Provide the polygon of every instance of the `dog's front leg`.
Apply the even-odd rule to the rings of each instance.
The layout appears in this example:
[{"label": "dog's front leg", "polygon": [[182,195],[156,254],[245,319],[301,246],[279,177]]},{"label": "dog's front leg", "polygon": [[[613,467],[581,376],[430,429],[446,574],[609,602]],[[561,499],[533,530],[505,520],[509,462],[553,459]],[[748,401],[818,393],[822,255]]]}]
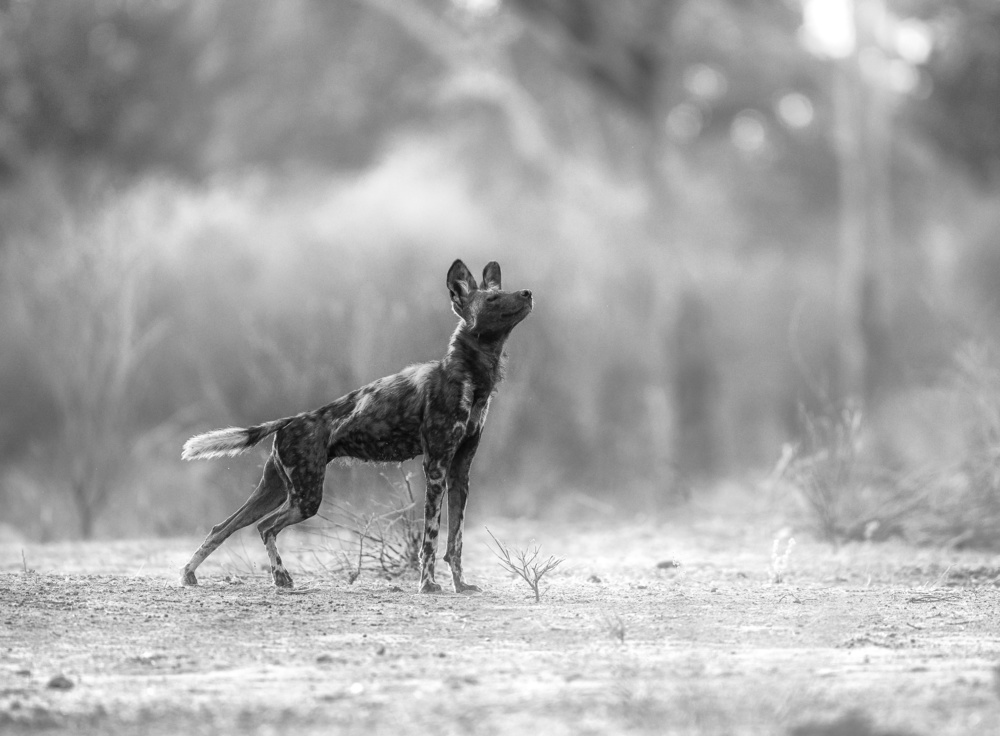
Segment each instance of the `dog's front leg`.
[{"label": "dog's front leg", "polygon": [[451,465],[447,481],[449,533],[446,553],[443,559],[449,564],[452,573],[455,591],[459,593],[481,592],[479,587],[465,582],[463,577],[462,560],[464,517],[469,493],[469,477],[471,464],[479,443],[480,433],[478,430],[461,444]]},{"label": "dog's front leg", "polygon": [[442,587],[434,581],[434,571],[440,522],[441,505],[446,489],[446,475],[447,463],[444,459],[425,455],[424,463],[425,485],[424,531],[421,549],[420,593],[441,593]]}]

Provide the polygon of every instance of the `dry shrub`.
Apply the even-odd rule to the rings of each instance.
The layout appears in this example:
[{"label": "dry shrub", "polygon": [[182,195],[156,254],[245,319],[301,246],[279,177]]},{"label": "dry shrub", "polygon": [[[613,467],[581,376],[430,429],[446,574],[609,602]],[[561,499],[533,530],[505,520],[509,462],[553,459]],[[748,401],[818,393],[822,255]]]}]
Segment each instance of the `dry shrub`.
[{"label": "dry shrub", "polygon": [[806,438],[800,446],[788,447],[775,473],[799,493],[806,515],[820,538],[834,542],[849,539],[878,541],[896,534],[916,543],[972,547],[996,547],[1000,541],[1000,357],[992,345],[976,343],[963,346],[955,355],[952,373],[936,387],[910,391],[884,403],[871,423],[858,409],[850,408],[818,417],[806,417]]},{"label": "dry shrub", "polygon": [[920,540],[953,546],[996,547],[1000,541],[1000,359],[994,346],[981,343],[972,343],[962,347],[956,354],[954,372],[948,387],[957,410],[949,418],[952,425],[946,429],[961,440],[951,445],[951,456],[934,469],[926,511],[921,517],[915,531]]},{"label": "dry shrub", "polygon": [[535,602],[540,602],[540,584],[545,575],[554,570],[562,563],[565,559],[551,556],[544,560],[540,558],[540,545],[536,544],[531,549],[513,549],[498,539],[487,527],[487,531],[497,548],[492,550],[499,560],[502,568],[509,573],[524,580],[529,586],[534,594]]},{"label": "dry shrub", "polygon": [[802,444],[787,448],[775,474],[791,485],[800,495],[809,522],[821,539],[835,543],[847,540],[877,540],[901,533],[901,521],[914,506],[916,482],[904,474],[887,467],[872,447],[872,437],[862,412],[856,407],[849,406],[820,416],[804,414],[806,437]]},{"label": "dry shrub", "polygon": [[349,535],[348,545],[357,545],[356,550],[344,551],[344,540],[335,534],[324,531],[318,532],[323,540],[320,548],[327,553],[332,551],[343,560],[350,582],[354,582],[366,568],[393,579],[419,569],[419,554],[423,531],[422,514],[418,508],[411,482],[411,474],[399,467],[400,480],[395,482],[383,473],[382,476],[393,491],[389,499],[375,501],[368,511],[360,512],[347,505],[324,501],[325,511],[318,516]]}]

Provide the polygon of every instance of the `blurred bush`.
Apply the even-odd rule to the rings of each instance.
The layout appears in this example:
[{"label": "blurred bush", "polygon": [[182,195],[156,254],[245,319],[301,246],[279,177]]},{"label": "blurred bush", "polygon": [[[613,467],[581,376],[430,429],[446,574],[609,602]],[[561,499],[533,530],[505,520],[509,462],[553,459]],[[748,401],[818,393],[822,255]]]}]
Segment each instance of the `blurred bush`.
[{"label": "blurred bush", "polygon": [[[508,374],[475,467],[474,513],[655,512],[723,476],[749,477],[774,462],[780,446],[799,440],[832,503],[826,534],[847,534],[881,514],[889,492],[896,510],[916,499],[941,512],[939,526],[914,520],[906,533],[985,541],[996,516],[967,510],[990,503],[990,355],[973,370],[953,356],[968,341],[996,340],[995,270],[998,209],[989,178],[969,175],[925,114],[959,94],[953,71],[990,55],[981,35],[964,57],[943,32],[925,60],[906,62],[917,85],[881,99],[876,153],[888,163],[854,162],[874,190],[858,223],[879,282],[879,383],[867,406],[858,483],[838,483],[838,430],[844,401],[843,261],[853,252],[845,239],[835,68],[802,45],[795,3],[628,2],[614,15],[584,1],[540,3],[261,0],[0,2],[0,500],[6,521],[37,537],[188,531],[243,501],[259,470],[253,463],[179,463],[179,445],[190,433],[226,424],[247,424],[315,407],[406,364],[440,357],[452,328],[443,273],[456,256],[478,269],[490,259],[501,261],[506,286],[533,289],[536,313],[513,334]],[[923,3],[887,3],[917,30],[965,27],[982,3],[946,3],[964,22]],[[329,492],[346,497],[382,487],[378,472],[356,467],[330,469]],[[956,451],[931,469],[919,458],[936,434],[949,434]],[[990,153],[981,106],[969,105],[984,156]],[[944,488],[983,495],[946,509]],[[954,408],[942,415],[925,412],[927,396]]]},{"label": "blurred bush", "polygon": [[871,416],[865,416],[855,407],[804,418],[808,430],[801,444],[787,445],[771,479],[787,485],[794,498],[791,517],[813,528],[819,537],[835,544],[847,541],[880,541],[896,536],[916,543],[965,547],[996,548],[1000,513],[1000,365],[995,346],[970,342],[956,350],[953,369],[934,387],[915,387],[900,391]]}]

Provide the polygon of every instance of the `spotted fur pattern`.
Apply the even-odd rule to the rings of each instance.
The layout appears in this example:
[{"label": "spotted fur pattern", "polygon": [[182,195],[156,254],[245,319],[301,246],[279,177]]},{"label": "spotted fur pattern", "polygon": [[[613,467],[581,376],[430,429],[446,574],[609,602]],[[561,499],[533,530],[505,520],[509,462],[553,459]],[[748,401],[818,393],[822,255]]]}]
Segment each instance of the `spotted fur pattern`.
[{"label": "spotted fur pattern", "polygon": [[423,592],[440,592],[434,573],[442,502],[447,496],[449,525],[445,562],[449,563],[456,592],[475,592],[479,588],[464,581],[461,560],[464,515],[469,492],[469,474],[493,395],[502,377],[503,347],[513,328],[533,310],[531,291],[503,292],[500,268],[496,261],[486,265],[480,285],[460,259],[449,268],[447,282],[452,308],[460,320],[443,359],[409,367],[396,374],[372,382],[316,410],[246,428],[219,429],[190,438],[183,447],[183,459],[238,455],[273,434],[273,446],[258,487],[240,509],[215,527],[182,571],[182,584],[196,585],[195,568],[235,531],[255,522],[267,551],[275,585],[290,588],[293,583],[276,549],[276,536],[284,528],[314,516],[320,507],[326,464],[338,458],[394,463],[422,455],[426,486],[419,589]]}]

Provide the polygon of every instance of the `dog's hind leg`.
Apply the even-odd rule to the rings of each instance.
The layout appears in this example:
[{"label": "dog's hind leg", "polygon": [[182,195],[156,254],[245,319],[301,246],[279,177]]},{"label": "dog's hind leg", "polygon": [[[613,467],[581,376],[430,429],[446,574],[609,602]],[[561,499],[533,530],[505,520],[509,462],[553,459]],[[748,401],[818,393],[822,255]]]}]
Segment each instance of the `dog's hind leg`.
[{"label": "dog's hind leg", "polygon": [[292,578],[284,567],[276,547],[276,536],[286,527],[308,519],[316,514],[322,502],[326,455],[321,447],[316,452],[297,454],[295,465],[288,466],[279,459],[280,469],[289,487],[287,499],[281,506],[260,521],[257,527],[268,554],[274,583],[277,587],[292,588]]},{"label": "dog's hind leg", "polygon": [[233,533],[261,519],[279,507],[288,494],[282,474],[276,465],[276,458],[273,453],[266,462],[261,480],[255,490],[243,505],[231,516],[213,528],[202,544],[182,570],[181,581],[183,585],[197,585],[195,571],[198,566]]},{"label": "dog's hind leg", "polygon": [[276,546],[276,536],[284,528],[309,518],[300,506],[289,499],[280,508],[260,522],[257,527],[268,554],[273,582],[277,587],[288,588],[293,587],[293,581],[290,575],[284,567]]}]

